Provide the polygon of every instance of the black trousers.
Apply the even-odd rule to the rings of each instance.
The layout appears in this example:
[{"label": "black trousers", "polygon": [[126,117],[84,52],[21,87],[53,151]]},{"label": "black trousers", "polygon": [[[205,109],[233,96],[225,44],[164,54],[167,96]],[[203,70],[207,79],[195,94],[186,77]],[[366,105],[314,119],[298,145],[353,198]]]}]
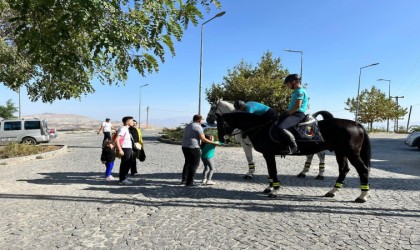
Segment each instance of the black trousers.
[{"label": "black trousers", "polygon": [[123,152],[124,152],[124,156],[121,157],[121,161],[119,173],[119,180],[120,182],[126,179],[129,171],[131,167],[133,161],[133,157],[135,161],[135,154],[134,154],[132,149],[130,148],[122,148]]},{"label": "black trousers", "polygon": [[182,174],[182,181],[186,181],[186,184],[190,184],[194,182],[194,177],[197,170],[200,164],[201,152],[200,148],[192,148],[182,147],[182,149],[185,159],[185,161]]},{"label": "black trousers", "polygon": [[138,173],[137,166],[137,156],[138,158],[139,151],[134,151],[133,149],[133,154],[132,161],[130,167],[130,171],[131,175],[133,175],[137,173]]}]

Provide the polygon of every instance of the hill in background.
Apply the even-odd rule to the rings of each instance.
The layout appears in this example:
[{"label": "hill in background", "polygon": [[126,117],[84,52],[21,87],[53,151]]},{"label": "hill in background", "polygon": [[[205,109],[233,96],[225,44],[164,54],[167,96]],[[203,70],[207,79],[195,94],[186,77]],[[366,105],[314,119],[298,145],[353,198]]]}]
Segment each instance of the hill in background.
[{"label": "hill in background", "polygon": [[39,114],[33,115],[23,116],[24,119],[34,118],[43,119],[47,120],[49,128],[54,128],[58,130],[58,131],[63,130],[61,131],[68,130],[89,130],[93,129],[95,130],[99,129],[100,124],[101,125],[102,121],[90,118],[85,116],[70,114],[60,114],[48,113]]},{"label": "hill in background", "polygon": [[[49,128],[54,128],[59,131],[72,130],[98,130],[103,120],[99,120],[80,115],[70,114],[41,113],[43,114],[39,114],[23,116],[24,119],[34,118],[43,119],[47,120]],[[191,118],[183,117],[179,118],[156,119],[151,121],[153,125],[148,124],[147,129],[159,129],[164,127],[173,128],[185,123],[188,123]],[[111,121],[114,127],[118,127],[121,125],[121,121]],[[146,124],[142,123],[140,127],[145,128]]]}]

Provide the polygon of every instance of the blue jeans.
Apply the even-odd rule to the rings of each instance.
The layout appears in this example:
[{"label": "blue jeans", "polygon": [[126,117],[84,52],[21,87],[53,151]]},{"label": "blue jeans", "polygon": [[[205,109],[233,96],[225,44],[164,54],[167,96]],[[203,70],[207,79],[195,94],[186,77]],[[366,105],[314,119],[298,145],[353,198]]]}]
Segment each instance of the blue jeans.
[{"label": "blue jeans", "polygon": [[105,163],[106,169],[105,177],[106,175],[106,177],[111,176],[113,167],[114,166],[114,162],[107,162]]}]

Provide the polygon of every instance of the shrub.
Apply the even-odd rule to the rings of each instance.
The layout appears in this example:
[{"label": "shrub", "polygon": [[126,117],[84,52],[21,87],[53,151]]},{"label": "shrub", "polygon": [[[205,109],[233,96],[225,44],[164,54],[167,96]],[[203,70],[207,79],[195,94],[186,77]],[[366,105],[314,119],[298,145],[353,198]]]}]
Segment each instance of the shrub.
[{"label": "shrub", "polygon": [[59,146],[50,145],[46,146],[36,145],[23,144],[11,143],[5,146],[1,147],[0,148],[0,158],[9,158],[25,156],[36,154],[56,150],[61,147]]}]

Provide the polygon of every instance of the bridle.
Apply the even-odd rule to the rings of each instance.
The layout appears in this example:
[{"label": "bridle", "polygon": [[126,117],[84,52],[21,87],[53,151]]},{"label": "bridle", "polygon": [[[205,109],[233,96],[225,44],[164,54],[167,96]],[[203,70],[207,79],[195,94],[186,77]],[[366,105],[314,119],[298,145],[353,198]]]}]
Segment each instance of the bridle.
[{"label": "bridle", "polygon": [[221,112],[220,113],[220,114],[224,114],[223,113],[219,106],[219,101],[217,104],[213,104],[210,110],[210,111],[207,116],[212,118],[215,122],[217,119],[217,111]]}]

